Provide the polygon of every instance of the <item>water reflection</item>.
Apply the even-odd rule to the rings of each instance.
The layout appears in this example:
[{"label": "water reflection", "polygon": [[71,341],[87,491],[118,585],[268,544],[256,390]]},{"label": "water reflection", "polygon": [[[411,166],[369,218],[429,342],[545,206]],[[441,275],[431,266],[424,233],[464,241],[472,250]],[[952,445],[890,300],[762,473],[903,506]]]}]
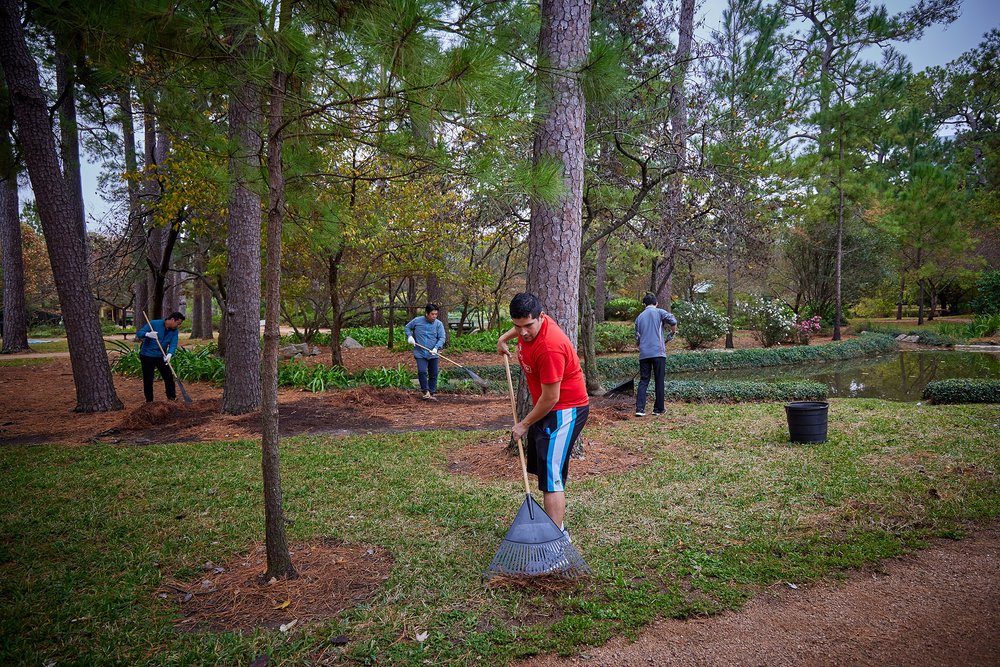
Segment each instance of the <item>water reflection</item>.
[{"label": "water reflection", "polygon": [[827,363],[815,362],[805,366],[785,366],[755,369],[745,369],[708,372],[671,374],[667,379],[710,380],[809,380],[828,384],[830,397],[866,397],[902,401],[917,401],[927,383],[936,380],[955,378],[1000,378],[1000,355],[986,352],[963,352],[933,350],[929,351],[905,351],[862,359]]}]

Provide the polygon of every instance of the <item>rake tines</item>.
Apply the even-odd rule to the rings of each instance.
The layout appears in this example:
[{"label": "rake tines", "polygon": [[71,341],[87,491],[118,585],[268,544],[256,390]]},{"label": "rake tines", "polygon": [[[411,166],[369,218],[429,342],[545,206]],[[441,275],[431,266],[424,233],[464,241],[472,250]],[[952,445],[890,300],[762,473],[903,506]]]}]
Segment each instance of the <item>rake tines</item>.
[{"label": "rake tines", "polygon": [[498,575],[518,577],[548,575],[570,579],[590,575],[592,571],[566,536],[529,494],[525,500],[493,559],[482,577],[486,580]]}]

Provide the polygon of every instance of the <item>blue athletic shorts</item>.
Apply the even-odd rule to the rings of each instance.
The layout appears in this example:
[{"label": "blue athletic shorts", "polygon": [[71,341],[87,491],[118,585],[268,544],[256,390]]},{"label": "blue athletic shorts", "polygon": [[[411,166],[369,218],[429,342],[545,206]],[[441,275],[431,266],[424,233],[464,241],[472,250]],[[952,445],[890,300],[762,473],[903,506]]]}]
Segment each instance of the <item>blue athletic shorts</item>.
[{"label": "blue athletic shorts", "polygon": [[552,411],[542,419],[529,427],[526,439],[526,462],[528,472],[537,475],[539,489],[544,492],[563,492],[568,473],[568,462],[576,441],[586,422],[590,406],[583,406]]}]

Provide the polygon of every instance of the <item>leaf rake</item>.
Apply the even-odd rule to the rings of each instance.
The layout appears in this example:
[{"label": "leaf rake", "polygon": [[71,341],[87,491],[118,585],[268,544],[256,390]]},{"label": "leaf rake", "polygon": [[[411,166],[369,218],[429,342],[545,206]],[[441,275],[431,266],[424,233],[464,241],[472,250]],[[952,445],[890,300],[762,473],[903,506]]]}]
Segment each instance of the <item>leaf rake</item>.
[{"label": "leaf rake", "polygon": [[[499,575],[513,577],[554,576],[568,579],[592,575],[591,570],[568,538],[531,496],[522,441],[518,439],[518,449],[526,495],[525,500],[490,564],[482,576],[485,581]],[[514,394],[509,361],[505,354],[505,365],[512,410],[516,422],[516,400]]]}]

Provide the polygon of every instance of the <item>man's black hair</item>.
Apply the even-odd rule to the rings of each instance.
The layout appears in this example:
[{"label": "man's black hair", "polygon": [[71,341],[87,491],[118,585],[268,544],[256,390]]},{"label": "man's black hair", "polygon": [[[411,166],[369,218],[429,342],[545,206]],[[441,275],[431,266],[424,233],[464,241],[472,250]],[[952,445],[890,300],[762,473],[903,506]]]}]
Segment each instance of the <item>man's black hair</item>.
[{"label": "man's black hair", "polygon": [[438,305],[432,302],[426,304],[425,309],[425,314],[428,314],[434,311],[438,311],[439,309]]},{"label": "man's black hair", "polygon": [[540,316],[542,309],[542,305],[538,297],[530,293],[519,293],[511,300],[509,311],[511,317],[516,319],[529,317],[536,318]]},{"label": "man's black hair", "polygon": [[171,313],[167,319],[171,319],[181,321],[185,320],[185,315],[178,311],[174,311],[176,312]]},{"label": "man's black hair", "polygon": [[657,304],[657,297],[651,293],[647,293],[643,298],[642,302],[644,306],[655,305]]}]

